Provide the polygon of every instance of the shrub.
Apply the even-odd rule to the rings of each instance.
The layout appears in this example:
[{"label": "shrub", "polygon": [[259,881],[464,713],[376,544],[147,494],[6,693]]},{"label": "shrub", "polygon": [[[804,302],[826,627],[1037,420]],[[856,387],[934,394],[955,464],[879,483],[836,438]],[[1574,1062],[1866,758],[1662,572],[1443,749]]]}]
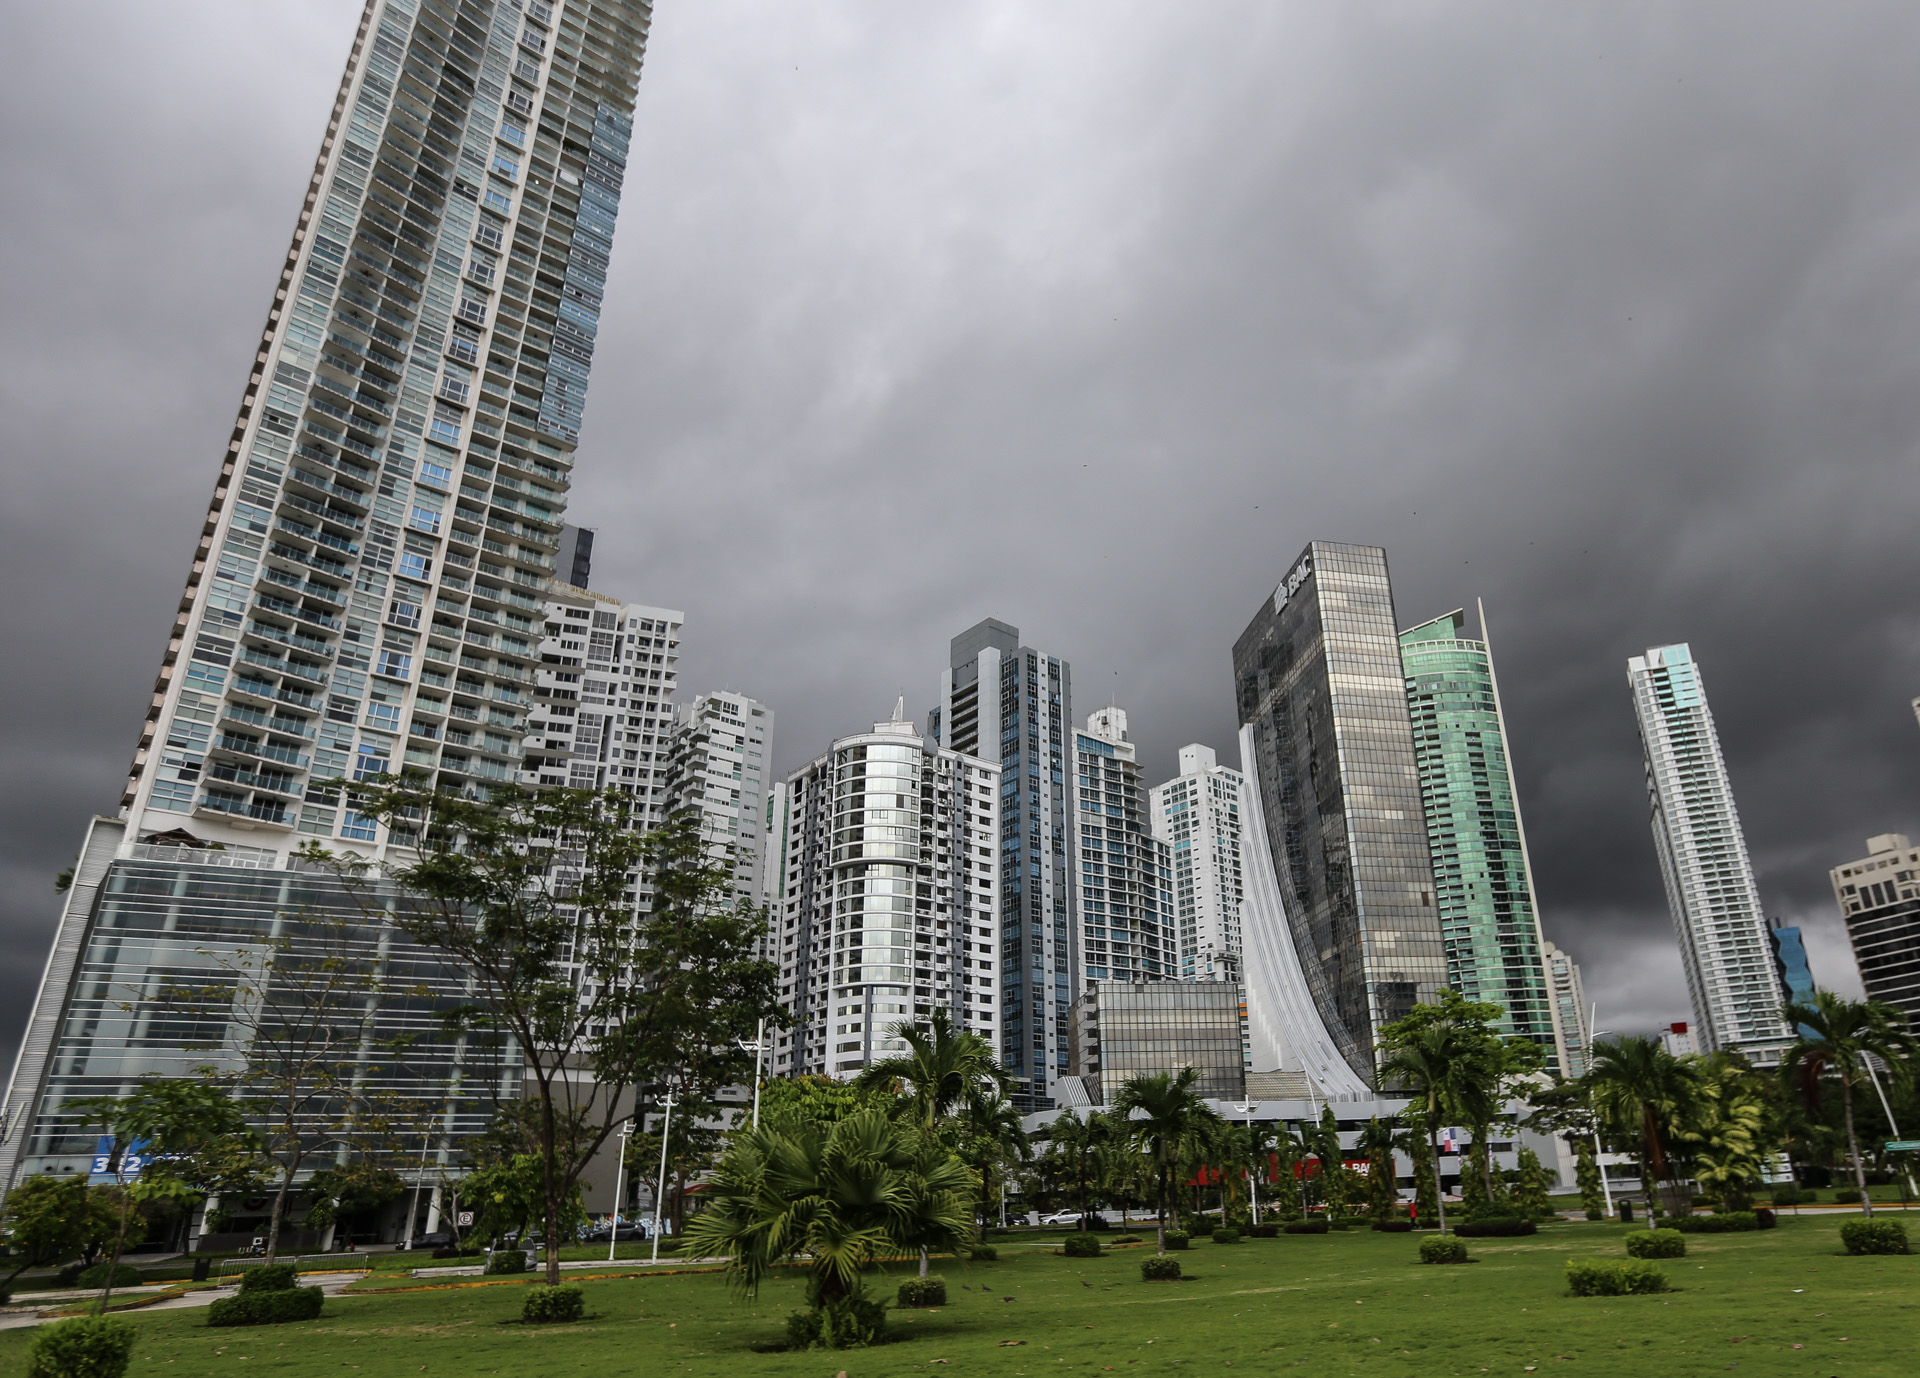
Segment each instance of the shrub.
[{"label": "shrub", "polygon": [[529,1288],[524,1301],[522,1319],[526,1324],[566,1323],[580,1320],[584,1314],[584,1291],[576,1284],[556,1286],[536,1286]]},{"label": "shrub", "polygon": [[524,1252],[516,1249],[494,1251],[490,1254],[484,1272],[488,1274],[516,1274],[528,1272],[527,1258]]},{"label": "shrub", "polygon": [[1663,1271],[1657,1263],[1638,1260],[1568,1260],[1566,1267],[1571,1294],[1579,1297],[1653,1294],[1672,1290]]},{"label": "shrub", "polygon": [[1506,1217],[1494,1219],[1469,1222],[1454,1226],[1454,1233],[1462,1237],[1507,1237],[1537,1234],[1537,1225],[1533,1220],[1516,1217]]},{"label": "shrub", "polygon": [[1213,1230],[1211,1237],[1215,1244],[1236,1244],[1241,1242],[1241,1236],[1237,1230],[1229,1228]]},{"label": "shrub", "polygon": [[1604,1211],[1596,1209],[1590,1209],[1585,1212],[1585,1218],[1589,1221],[1600,1221],[1606,1218]]},{"label": "shrub", "polygon": [[211,1327],[274,1324],[314,1319],[321,1314],[324,1298],[320,1288],[291,1287],[286,1289],[242,1291],[231,1297],[215,1301],[208,1309],[208,1323]]},{"label": "shrub", "polygon": [[1413,1228],[1413,1222],[1408,1219],[1380,1219],[1373,1222],[1371,1227],[1374,1231],[1399,1233],[1404,1232],[1411,1232]]},{"label": "shrub", "polygon": [[1797,1205],[1813,1199],[1813,1194],[1793,1185],[1781,1185],[1772,1188],[1771,1197],[1776,1207]]},{"label": "shrub", "polygon": [[434,1249],[431,1256],[436,1259],[481,1257],[486,1251],[478,1247],[472,1246],[442,1246]]},{"label": "shrub", "polygon": [[28,1352],[27,1378],[120,1378],[128,1368],[135,1332],[126,1322],[108,1317],[80,1317],[42,1328]]},{"label": "shrub", "polygon": [[874,1301],[860,1291],[838,1301],[817,1305],[813,1309],[794,1313],[787,1321],[788,1346],[794,1349],[821,1348],[838,1349],[864,1347],[878,1342],[885,1327],[885,1304]]},{"label": "shrub", "polygon": [[1276,1222],[1264,1222],[1251,1227],[1251,1236],[1257,1238],[1276,1238],[1281,1230]]},{"label": "shrub", "polygon": [[947,1304],[947,1292],[944,1278],[939,1275],[930,1275],[924,1278],[916,1277],[904,1280],[898,1288],[897,1301],[900,1307],[920,1308],[939,1307]]},{"label": "shrub", "polygon": [[1427,1264],[1457,1264],[1469,1262],[1467,1246],[1457,1238],[1445,1236],[1434,1236],[1421,1240],[1419,1247],[1420,1262]]},{"label": "shrub", "polygon": [[1182,1275],[1181,1264],[1178,1259],[1167,1256],[1156,1255],[1144,1258],[1141,1263],[1141,1276],[1143,1281],[1156,1281],[1179,1280]]},{"label": "shrub", "polygon": [[1628,1256],[1639,1259],[1678,1258],[1686,1255],[1686,1241],[1683,1233],[1673,1229],[1632,1230],[1623,1237]]},{"label": "shrub", "polygon": [[1842,1225],[1840,1233],[1847,1252],[1853,1255],[1894,1254],[1906,1254],[1910,1252],[1906,1227],[1902,1222],[1880,1219],[1851,1220]]},{"label": "shrub", "polygon": [[1165,1248],[1170,1251],[1177,1250],[1187,1250],[1190,1246],[1190,1237],[1187,1232],[1179,1230],[1168,1230],[1164,1236]]},{"label": "shrub", "polygon": [[1116,1237],[1110,1242],[1115,1245],[1126,1244],[1137,1244],[1142,1242],[1142,1237],[1137,1234],[1123,1234]]},{"label": "shrub", "polygon": [[1778,1224],[1776,1211],[1766,1208],[1757,1208],[1753,1213],[1756,1218],[1757,1228],[1763,1230],[1776,1228]]},{"label": "shrub", "polygon": [[1698,1216],[1676,1216],[1670,1222],[1672,1228],[1686,1233],[1715,1233],[1749,1231],[1760,1228],[1756,1213],[1752,1211],[1720,1212]]},{"label": "shrub", "polygon": [[1067,1236],[1063,1243],[1062,1252],[1066,1256],[1079,1258],[1100,1256],[1102,1249],[1100,1241],[1091,1234],[1083,1233],[1075,1233]]},{"label": "shrub", "polygon": [[1321,1217],[1311,1219],[1287,1222],[1284,1227],[1286,1234],[1323,1234],[1328,1232],[1329,1226],[1325,1218]]},{"label": "shrub", "polygon": [[117,1288],[140,1285],[144,1279],[138,1269],[124,1263],[113,1265],[106,1262],[101,1262],[85,1269],[77,1274],[72,1285],[89,1289],[106,1287],[108,1280],[108,1273],[112,1272],[112,1286]]},{"label": "shrub", "polygon": [[238,1289],[241,1293],[286,1291],[297,1286],[298,1269],[293,1263],[254,1266],[242,1273]]},{"label": "shrub", "polygon": [[998,1255],[995,1246],[982,1244],[973,1246],[969,1252],[969,1256],[972,1261],[985,1262],[997,1261]]}]

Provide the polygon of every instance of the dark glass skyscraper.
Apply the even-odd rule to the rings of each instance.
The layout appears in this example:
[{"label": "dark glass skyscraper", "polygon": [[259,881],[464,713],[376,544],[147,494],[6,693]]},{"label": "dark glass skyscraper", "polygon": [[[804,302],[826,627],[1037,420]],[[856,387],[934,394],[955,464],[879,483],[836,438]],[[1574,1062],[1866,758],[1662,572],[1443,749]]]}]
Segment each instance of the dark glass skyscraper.
[{"label": "dark glass skyscraper", "polygon": [[989,618],[951,640],[950,667],[943,676],[942,705],[932,713],[931,732],[938,745],[1001,765],[1000,908],[1001,917],[1002,1065],[1018,1084],[1015,1101],[1024,1108],[1049,1108],[1053,1081],[1069,1072],[1068,1012],[1073,996],[1072,942],[1079,916],[1072,876],[1076,862],[1069,780],[1073,732],[1070,665],[1063,659],[1021,644],[1019,629]]},{"label": "dark glass skyscraper", "polygon": [[1319,1014],[1354,1073],[1371,1083],[1377,1031],[1421,1001],[1432,1001],[1447,978],[1391,588],[1383,549],[1315,541],[1300,556],[1234,645],[1238,720],[1250,727],[1265,827],[1295,950]]}]

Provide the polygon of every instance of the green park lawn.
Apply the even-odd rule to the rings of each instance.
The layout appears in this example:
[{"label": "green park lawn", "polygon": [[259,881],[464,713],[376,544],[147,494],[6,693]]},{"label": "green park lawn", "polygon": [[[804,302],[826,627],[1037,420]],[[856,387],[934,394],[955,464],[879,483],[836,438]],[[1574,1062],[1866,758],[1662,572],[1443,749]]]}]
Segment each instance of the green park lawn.
[{"label": "green park lawn", "polygon": [[[942,1262],[951,1304],[939,1311],[892,1313],[891,1342],[871,1350],[781,1353],[784,1315],[801,1305],[798,1280],[779,1280],[750,1302],[731,1295],[717,1274],[692,1274],[586,1282],[587,1321],[538,1329],[517,1324],[523,1283],[330,1299],[320,1321],[251,1329],[208,1330],[203,1310],[137,1314],[133,1375],[459,1375],[645,1375],[656,1378],[868,1378],[940,1372],[1035,1378],[1045,1374],[1180,1371],[1388,1375],[1583,1373],[1641,1378],[1733,1370],[1745,1375],[1908,1375],[1920,1368],[1920,1256],[1848,1258],[1839,1247],[1839,1220],[1800,1217],[1767,1232],[1688,1237],[1688,1256],[1663,1264],[1679,1291],[1663,1296],[1579,1299],[1566,1295],[1562,1269],[1568,1257],[1624,1257],[1617,1223],[1547,1225],[1533,1238],[1469,1241],[1476,1264],[1426,1267],[1415,1263],[1418,1236],[1355,1231],[1218,1245],[1201,1240],[1180,1256],[1187,1276],[1177,1283],[1141,1283],[1138,1263],[1152,1248],[1124,1247],[1095,1260],[1070,1259],[1033,1243],[1001,1242],[998,1263]],[[0,1372],[21,1372],[32,1330],[0,1332]],[[887,1294],[910,1268],[874,1280]]]}]

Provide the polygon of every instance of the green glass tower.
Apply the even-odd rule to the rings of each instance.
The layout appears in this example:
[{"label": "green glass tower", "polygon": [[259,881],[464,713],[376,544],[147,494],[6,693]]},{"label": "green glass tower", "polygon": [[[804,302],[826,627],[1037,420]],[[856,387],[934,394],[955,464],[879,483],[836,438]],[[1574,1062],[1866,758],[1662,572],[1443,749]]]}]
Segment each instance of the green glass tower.
[{"label": "green glass tower", "polygon": [[1496,1003],[1503,1008],[1502,1033],[1536,1042],[1549,1069],[1566,1067],[1565,1047],[1556,1025],[1530,869],[1510,765],[1493,664],[1486,640],[1464,636],[1465,610],[1458,610],[1401,632],[1399,638],[1450,985],[1469,999]]}]

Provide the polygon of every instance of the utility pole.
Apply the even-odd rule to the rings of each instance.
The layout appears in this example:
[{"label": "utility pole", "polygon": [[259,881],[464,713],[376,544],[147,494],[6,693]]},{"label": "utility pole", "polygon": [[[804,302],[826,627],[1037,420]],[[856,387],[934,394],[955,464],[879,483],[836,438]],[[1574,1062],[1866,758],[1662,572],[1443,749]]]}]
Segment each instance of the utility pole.
[{"label": "utility pole", "polygon": [[616,1177],[616,1189],[610,1234],[608,1262],[614,1262],[621,1215],[621,1208],[624,1198],[624,1167],[633,1126],[631,1119],[619,1131],[619,1156]]},{"label": "utility pole", "polygon": [[750,1042],[743,1039],[736,1040],[742,1052],[752,1052],[755,1058],[751,1124],[757,1131],[760,1103],[762,1071],[762,1057],[770,1048],[765,1039],[764,1018],[757,1022],[755,1038]]},{"label": "utility pole", "polygon": [[411,1202],[405,1240],[401,1248],[407,1251],[412,1251],[415,1222],[418,1212],[419,1198],[424,1179],[425,1167],[430,1135],[430,1130],[423,1133],[422,1152]]},{"label": "utility pole", "polygon": [[1246,1123],[1249,1133],[1249,1147],[1254,1156],[1255,1164],[1249,1175],[1251,1220],[1254,1225],[1259,1225],[1258,1209],[1257,1180],[1264,1163],[1259,1157],[1253,1131],[1253,1115],[1258,1105],[1250,1101],[1237,1107],[1246,1117]]},{"label": "utility pole", "polygon": [[672,1110],[675,1103],[670,1087],[665,1096],[662,1129],[662,1142],[658,1180],[655,1197],[652,1249],[652,1261],[657,1263],[666,1180],[668,1139],[670,1128]]}]

